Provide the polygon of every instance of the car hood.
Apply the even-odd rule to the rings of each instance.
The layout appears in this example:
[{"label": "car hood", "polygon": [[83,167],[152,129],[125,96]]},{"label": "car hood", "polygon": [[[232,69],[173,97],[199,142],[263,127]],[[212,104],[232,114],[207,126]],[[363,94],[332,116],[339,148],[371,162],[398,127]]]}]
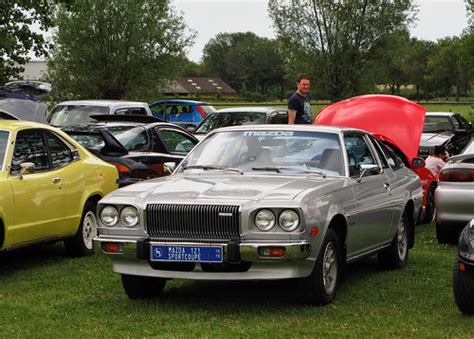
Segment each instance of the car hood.
[{"label": "car hood", "polygon": [[316,125],[326,125],[346,127],[362,129],[370,132],[377,137],[394,145],[404,153],[407,157],[410,160],[417,156],[424,122],[426,109],[422,106],[401,97],[388,95],[364,95],[344,100],[330,105],[321,110],[314,123]]},{"label": "car hood", "polygon": [[447,141],[453,136],[453,134],[448,132],[441,132],[439,133],[423,133],[421,138],[420,145],[420,146],[431,147],[444,144]]},{"label": "car hood", "polygon": [[191,201],[213,199],[234,201],[251,200],[293,200],[299,194],[308,189],[333,185],[338,181],[342,181],[341,178],[333,178],[310,175],[287,176],[283,175],[267,175],[211,174],[206,174],[200,175],[195,174],[185,175],[178,174],[167,177],[150,180],[125,187],[115,191],[112,195],[117,196],[138,197],[146,202]]}]

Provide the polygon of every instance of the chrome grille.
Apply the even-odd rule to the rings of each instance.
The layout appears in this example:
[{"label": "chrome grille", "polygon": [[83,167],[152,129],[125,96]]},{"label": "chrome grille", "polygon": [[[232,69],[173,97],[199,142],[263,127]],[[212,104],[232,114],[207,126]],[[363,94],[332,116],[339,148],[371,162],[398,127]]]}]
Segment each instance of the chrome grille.
[{"label": "chrome grille", "polygon": [[151,238],[168,239],[173,240],[177,239],[190,240],[232,240],[240,238],[239,221],[239,206],[219,205],[199,205],[177,204],[148,204],[146,209],[147,223],[147,229],[148,233]]}]

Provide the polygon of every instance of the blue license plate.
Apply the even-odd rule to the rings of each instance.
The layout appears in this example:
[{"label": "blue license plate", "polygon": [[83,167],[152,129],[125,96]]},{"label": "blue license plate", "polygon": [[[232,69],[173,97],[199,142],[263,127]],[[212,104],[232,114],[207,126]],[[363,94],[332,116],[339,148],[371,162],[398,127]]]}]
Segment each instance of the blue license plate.
[{"label": "blue license plate", "polygon": [[154,261],[181,262],[192,262],[215,263],[223,263],[223,246],[201,246],[179,245],[158,245],[152,244],[151,249],[151,260]]}]

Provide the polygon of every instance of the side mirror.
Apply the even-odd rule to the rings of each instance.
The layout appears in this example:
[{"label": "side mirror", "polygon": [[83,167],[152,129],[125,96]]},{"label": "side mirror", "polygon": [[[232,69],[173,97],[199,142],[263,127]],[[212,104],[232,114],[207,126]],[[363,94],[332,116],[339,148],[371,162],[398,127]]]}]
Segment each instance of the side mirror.
[{"label": "side mirror", "polygon": [[27,174],[31,174],[34,173],[35,169],[35,164],[31,162],[20,163],[21,170],[17,176],[19,180],[23,179],[23,175]]},{"label": "side mirror", "polygon": [[196,127],[193,125],[189,125],[185,128],[188,132],[193,133],[195,131]]},{"label": "side mirror", "polygon": [[356,180],[358,181],[356,182],[360,182],[362,178],[368,174],[368,173],[374,175],[379,174],[381,173],[381,169],[378,165],[372,164],[360,164],[359,167],[360,171],[360,175],[359,176]]},{"label": "side mirror", "polygon": [[164,165],[164,171],[166,174],[170,174],[173,173],[176,167],[176,163],[172,162],[165,162]]},{"label": "side mirror", "polygon": [[416,157],[412,159],[412,167],[415,168],[420,168],[425,167],[425,160],[423,158],[419,157]]}]

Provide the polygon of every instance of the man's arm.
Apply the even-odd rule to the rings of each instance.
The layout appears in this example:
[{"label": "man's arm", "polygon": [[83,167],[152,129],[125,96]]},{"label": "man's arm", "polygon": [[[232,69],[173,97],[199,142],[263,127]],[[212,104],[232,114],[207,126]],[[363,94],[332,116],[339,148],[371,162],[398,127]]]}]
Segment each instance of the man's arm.
[{"label": "man's arm", "polygon": [[288,124],[295,124],[296,115],[297,111],[295,110],[288,110]]}]

